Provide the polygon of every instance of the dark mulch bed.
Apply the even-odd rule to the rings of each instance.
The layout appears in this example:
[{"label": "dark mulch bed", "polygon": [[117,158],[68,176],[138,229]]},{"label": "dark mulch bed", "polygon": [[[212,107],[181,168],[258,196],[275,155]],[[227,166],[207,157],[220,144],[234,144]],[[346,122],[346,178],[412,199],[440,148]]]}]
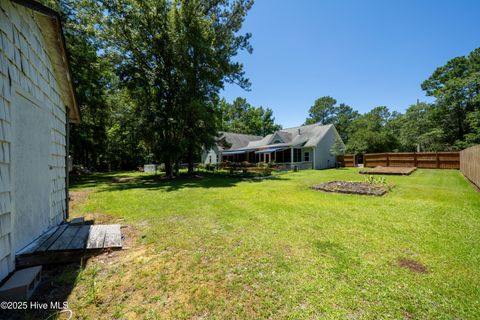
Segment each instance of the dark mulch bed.
[{"label": "dark mulch bed", "polygon": [[384,167],[378,166],[373,168],[365,169],[359,171],[360,174],[372,174],[391,175],[409,175],[417,169],[416,167]]},{"label": "dark mulch bed", "polygon": [[369,195],[380,196],[384,195],[388,190],[387,186],[372,184],[364,182],[335,181],[323,183],[311,187],[311,189],[316,190],[327,192],[331,192],[351,194]]}]

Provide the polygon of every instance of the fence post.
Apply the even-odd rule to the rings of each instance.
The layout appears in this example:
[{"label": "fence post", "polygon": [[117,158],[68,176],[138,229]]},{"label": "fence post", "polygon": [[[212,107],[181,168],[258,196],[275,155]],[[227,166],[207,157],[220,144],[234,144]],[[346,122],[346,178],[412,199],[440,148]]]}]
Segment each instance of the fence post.
[{"label": "fence post", "polygon": [[436,168],[439,169],[440,168],[439,157],[438,152],[436,152]]},{"label": "fence post", "polygon": [[386,166],[389,167],[389,153],[386,153]]},{"label": "fence post", "polygon": [[414,167],[417,167],[417,154],[418,153],[414,152]]}]

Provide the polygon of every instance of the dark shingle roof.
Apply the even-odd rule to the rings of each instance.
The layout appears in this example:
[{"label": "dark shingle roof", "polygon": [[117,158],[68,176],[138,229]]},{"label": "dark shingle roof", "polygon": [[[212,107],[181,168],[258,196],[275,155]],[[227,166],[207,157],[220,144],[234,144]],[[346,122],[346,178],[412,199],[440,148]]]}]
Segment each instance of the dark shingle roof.
[{"label": "dark shingle roof", "polygon": [[220,132],[220,136],[217,142],[218,147],[222,150],[243,148],[248,145],[252,141],[256,141],[261,139],[264,137],[252,135],[242,134],[227,132]]},{"label": "dark shingle roof", "polygon": [[[256,149],[265,148],[273,146],[303,146],[307,147],[316,146],[330,128],[335,127],[332,125],[322,125],[319,123],[314,124],[284,129],[283,129],[272,134],[266,136],[261,139],[251,140],[246,146],[237,148],[238,149]],[[285,143],[272,143],[276,140],[275,136],[280,137]],[[237,149],[233,147],[229,149]]]}]

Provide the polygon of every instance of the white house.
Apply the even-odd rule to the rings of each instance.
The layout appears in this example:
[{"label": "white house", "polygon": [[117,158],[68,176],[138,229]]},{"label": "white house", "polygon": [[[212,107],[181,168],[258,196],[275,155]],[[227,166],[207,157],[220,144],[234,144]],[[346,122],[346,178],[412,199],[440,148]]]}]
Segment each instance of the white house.
[{"label": "white house", "polygon": [[207,164],[216,164],[222,162],[222,153],[224,150],[235,149],[241,148],[247,146],[249,142],[261,140],[263,137],[261,136],[242,134],[227,132],[220,132],[219,138],[217,140],[214,146],[210,149],[203,152],[202,157],[202,163]]},{"label": "white house", "polygon": [[[244,140],[242,146],[231,145],[231,147],[226,147],[221,142],[209,150],[205,152],[202,161],[209,163],[209,160],[224,161],[240,162],[247,161],[252,163],[265,162],[274,162],[278,165],[283,165],[300,169],[320,169],[334,167],[336,161],[335,157],[330,153],[330,149],[337,139],[343,146],[343,142],[334,125],[322,125],[317,123],[315,124],[285,129],[275,132],[259,139],[256,137],[248,141]],[[224,133],[228,136],[232,133]]]},{"label": "white house", "polygon": [[60,20],[57,13],[35,1],[23,0],[0,0],[0,195],[0,281],[15,269],[15,253],[53,226],[58,225],[68,217],[68,178],[67,165],[69,122],[80,122],[80,116],[75,97]]}]

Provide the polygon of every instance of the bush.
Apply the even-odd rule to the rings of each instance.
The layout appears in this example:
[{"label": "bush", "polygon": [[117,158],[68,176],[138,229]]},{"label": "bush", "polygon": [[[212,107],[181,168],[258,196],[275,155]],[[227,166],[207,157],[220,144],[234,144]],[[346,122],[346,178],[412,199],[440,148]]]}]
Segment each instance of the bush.
[{"label": "bush", "polygon": [[264,162],[260,162],[255,165],[259,168],[268,168],[269,164]]}]

